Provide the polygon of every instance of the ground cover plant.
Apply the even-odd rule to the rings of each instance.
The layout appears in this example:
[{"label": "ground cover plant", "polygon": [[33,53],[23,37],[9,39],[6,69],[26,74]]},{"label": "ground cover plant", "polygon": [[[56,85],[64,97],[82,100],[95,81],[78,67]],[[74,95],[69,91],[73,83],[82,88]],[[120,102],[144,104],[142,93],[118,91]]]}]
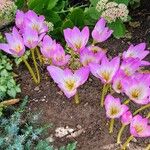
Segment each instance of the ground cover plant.
[{"label": "ground cover plant", "polygon": [[[67,98],[70,98],[74,96],[76,105],[80,103],[79,97],[77,89],[87,81],[90,72],[102,82],[104,86],[103,87],[100,104],[103,108],[105,104],[106,115],[110,120],[109,134],[113,132],[114,120],[116,118],[121,118],[123,126],[129,124],[131,136],[127,140],[122,146],[122,149],[126,149],[128,143],[135,137],[146,137],[150,136],[150,127],[148,124],[149,113],[146,119],[137,114],[145,109],[150,107],[149,99],[150,81],[149,73],[143,73],[139,72],[140,68],[149,65],[148,61],[142,60],[150,53],[146,48],[146,43],[142,43],[135,45],[131,45],[127,50],[123,52],[122,56],[117,56],[111,59],[108,58],[105,50],[97,46],[97,44],[106,41],[114,31],[107,27],[105,18],[100,18],[96,24],[92,32],[92,43],[88,43],[90,31],[87,25],[80,31],[79,27],[68,28],[64,30],[64,36],[66,43],[65,49],[58,43],[46,34],[48,28],[44,21],[44,16],[39,16],[33,11],[30,10],[25,13],[19,10],[16,15],[16,27],[13,26],[12,33],[6,33],[7,44],[1,42],[0,47],[3,51],[16,57],[21,57],[28,69],[36,85],[40,83],[40,74],[35,55],[36,51],[40,64],[44,63],[45,59],[47,60],[47,69],[50,75],[57,85],[63,91]],[[24,54],[27,49],[31,52],[33,63],[35,68],[35,72],[26,59],[24,59]],[[116,98],[112,96],[112,91],[109,95],[108,92],[113,90],[115,93],[126,94],[128,98],[127,100]],[[133,102],[141,106],[132,114],[129,110],[129,103]],[[117,143],[121,142],[120,138],[123,131],[122,128],[118,136]]]},{"label": "ground cover plant", "polygon": [[[120,129],[117,130],[118,134],[115,141],[117,144],[118,148],[123,150],[128,148],[129,143],[137,138],[139,139],[148,139],[150,135],[149,115],[150,101],[150,75],[148,69],[150,64],[148,59],[149,51],[146,43],[140,40],[140,42],[136,44],[129,43],[131,44],[127,47],[123,48],[125,50],[121,53],[110,56],[107,50],[107,44],[105,45],[114,32],[120,33],[112,29],[107,17],[103,14],[97,21],[93,28],[84,25],[79,27],[77,26],[68,27],[62,30],[64,36],[62,40],[55,40],[55,36],[50,35],[48,24],[45,22],[45,18],[43,15],[39,15],[32,10],[29,10],[25,12],[18,10],[15,17],[15,25],[10,32],[5,33],[6,41],[0,43],[0,48],[2,51],[2,64],[4,64],[4,68],[8,68],[8,72],[11,65],[6,63],[10,60],[3,56],[4,52],[8,54],[10,58],[14,57],[16,62],[19,64],[23,62],[28,70],[33,81],[33,87],[36,86],[35,91],[39,92],[39,88],[44,81],[45,85],[43,89],[43,94],[45,94],[47,82],[49,83],[49,89],[53,88],[52,79],[55,83],[55,86],[58,86],[57,91],[61,90],[60,99],[63,99],[63,93],[67,100],[71,103],[74,99],[75,107],[71,104],[73,108],[77,107],[77,108],[82,107],[82,100],[83,90],[91,79],[95,77],[100,84],[99,86],[91,88],[99,89],[98,96],[95,101],[99,111],[104,110],[105,112],[105,116],[101,115],[104,119],[101,118],[99,123],[103,124],[102,120],[109,120],[108,130],[109,134],[113,137],[115,126],[122,125]],[[12,86],[6,83],[8,88],[8,89],[4,91],[12,97],[15,97],[16,93],[20,92],[19,86],[14,96],[10,95],[8,91]],[[48,71],[44,71],[49,75],[46,84],[43,77],[43,68]],[[31,90],[32,83],[25,85],[26,91]],[[130,134],[127,134],[126,139],[122,138],[126,130],[127,132],[127,126]],[[27,81],[20,81],[27,83],[30,77],[23,79]],[[148,143],[146,143],[144,148],[149,149]],[[90,7],[98,4],[96,0]],[[47,146],[51,149],[44,141],[44,144],[39,145]],[[119,4],[114,3],[116,7],[120,7]],[[73,144],[70,149],[76,149]],[[16,89],[13,85],[12,91]],[[0,85],[3,89],[5,85]],[[70,136],[75,136],[72,132]],[[107,2],[109,5],[113,3]],[[103,88],[99,87],[103,84]],[[77,116],[81,114],[76,113]],[[85,89],[85,95],[87,94]],[[62,149],[66,149],[64,146]],[[119,19],[117,18],[114,22]],[[106,11],[104,7],[104,12]]]}]

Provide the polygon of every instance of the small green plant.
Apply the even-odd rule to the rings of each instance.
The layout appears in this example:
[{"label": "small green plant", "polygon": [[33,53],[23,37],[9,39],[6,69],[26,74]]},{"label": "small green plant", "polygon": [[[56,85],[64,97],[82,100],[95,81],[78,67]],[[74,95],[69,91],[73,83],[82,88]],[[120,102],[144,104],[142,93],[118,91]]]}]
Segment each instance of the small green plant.
[{"label": "small green plant", "polygon": [[14,79],[13,74],[12,68],[12,64],[9,58],[5,55],[0,52],[0,101],[1,101],[6,98],[10,97],[11,98],[15,98],[17,93],[21,92],[20,85],[18,85]]},{"label": "small green plant", "polygon": [[[23,117],[23,113],[25,110],[28,99],[26,96],[23,100],[23,101],[17,110],[12,108],[11,113],[12,111],[11,115],[8,115],[7,111],[9,111],[6,109],[4,114],[0,117],[0,146],[1,150],[44,150],[54,150],[54,147],[51,145],[45,140],[40,140],[40,135],[47,129],[47,125],[46,127],[41,127],[35,123],[35,119],[34,121],[27,118],[25,120]],[[76,142],[74,143],[69,143],[66,147],[64,146],[59,149],[61,150],[75,150],[76,148]]]}]

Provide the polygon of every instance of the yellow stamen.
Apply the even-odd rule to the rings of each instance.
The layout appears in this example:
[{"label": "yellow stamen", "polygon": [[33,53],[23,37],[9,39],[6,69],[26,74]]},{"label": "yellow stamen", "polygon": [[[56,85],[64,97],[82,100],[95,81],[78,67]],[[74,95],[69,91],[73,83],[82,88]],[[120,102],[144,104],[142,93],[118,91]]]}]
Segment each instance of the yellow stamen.
[{"label": "yellow stamen", "polygon": [[72,91],[75,87],[75,81],[70,79],[70,80],[65,81],[65,87],[70,91]]}]

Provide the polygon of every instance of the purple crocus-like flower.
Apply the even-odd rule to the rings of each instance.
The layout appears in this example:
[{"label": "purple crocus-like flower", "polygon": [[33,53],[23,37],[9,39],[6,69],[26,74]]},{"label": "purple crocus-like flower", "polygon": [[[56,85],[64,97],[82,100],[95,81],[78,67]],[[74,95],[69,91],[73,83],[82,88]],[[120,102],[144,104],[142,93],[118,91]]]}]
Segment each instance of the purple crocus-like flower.
[{"label": "purple crocus-like flower", "polygon": [[129,76],[133,75],[136,71],[140,69],[141,64],[141,60],[140,62],[139,58],[126,58],[128,59],[124,59],[120,67],[121,70],[125,72],[124,73],[128,76]]},{"label": "purple crocus-like flower", "polygon": [[100,63],[101,58],[103,57],[103,53],[99,53],[99,55],[95,55],[93,52],[88,50],[89,49],[85,49],[81,52],[80,57],[80,62],[81,62],[83,66],[87,66],[91,63]]},{"label": "purple crocus-like flower", "polygon": [[121,122],[123,125],[127,125],[131,123],[133,117],[131,111],[128,111],[124,113],[121,117]]},{"label": "purple crocus-like flower", "polygon": [[30,28],[26,28],[24,31],[23,36],[23,38],[25,46],[31,49],[33,49],[38,45],[39,41],[38,32],[37,31]]},{"label": "purple crocus-like flower", "polygon": [[128,106],[127,106],[123,104],[122,105],[119,98],[114,98],[113,96],[109,95],[108,94],[105,100],[105,105],[106,113],[107,117],[112,119],[117,118],[119,118],[129,109]]},{"label": "purple crocus-like flower", "polygon": [[63,48],[59,43],[58,45],[57,43],[56,48],[52,55],[52,61],[53,65],[60,66],[64,66],[68,63],[70,59],[70,55],[65,55],[65,52]]},{"label": "purple crocus-like flower", "polygon": [[69,98],[75,95],[77,91],[77,89],[80,85],[84,84],[87,80],[89,75],[89,69],[87,67],[83,67],[77,70],[73,73],[70,69],[67,69],[63,70],[57,67],[53,66],[48,66],[47,69],[50,74],[50,75],[53,79],[55,82],[56,83],[58,84],[59,88],[63,91],[65,95]]},{"label": "purple crocus-like flower", "polygon": [[107,40],[111,35],[113,32],[114,31],[110,30],[107,26],[106,28],[106,20],[103,18],[101,18],[96,24],[93,31],[92,32],[92,36],[94,40],[94,41],[99,42],[103,42]]},{"label": "purple crocus-like flower", "polygon": [[115,92],[120,93],[124,92],[123,91],[123,85],[122,81],[126,79],[127,81],[128,77],[129,76],[125,76],[127,75],[121,70],[118,70],[118,71],[115,76],[113,80],[113,82],[112,86],[115,91]]},{"label": "purple crocus-like flower", "polygon": [[144,49],[146,49],[146,43],[140,43],[140,44],[133,46],[135,45],[131,45],[128,49],[127,51],[123,52],[123,59],[130,58],[139,58],[141,60],[145,58],[149,53],[149,51]]},{"label": "purple crocus-like flower", "polygon": [[38,16],[34,11],[30,10],[25,14],[25,21],[24,19],[25,27],[29,27],[34,30],[35,30],[40,34],[44,33],[48,31],[48,28],[46,24],[44,23],[45,17],[41,15],[42,16]]},{"label": "purple crocus-like flower", "polygon": [[106,54],[106,51],[103,49],[97,46],[96,46],[91,45],[87,47],[87,49],[95,54],[95,56],[100,56],[98,55],[103,56]]},{"label": "purple crocus-like flower", "polygon": [[129,80],[123,80],[123,86],[124,92],[129,98],[131,100],[138,104],[145,104],[149,103],[150,95],[150,84],[149,80],[150,81],[148,77],[144,75],[143,76],[139,75],[141,76],[136,76],[138,77],[134,76],[127,79]]},{"label": "purple crocus-like flower", "polygon": [[17,10],[15,21],[16,26],[20,29],[22,29],[24,24],[24,19],[25,15],[23,11]]},{"label": "purple crocus-like flower", "polygon": [[148,125],[148,119],[147,118],[143,118],[141,115],[137,115],[135,116],[134,116],[130,124],[130,131],[131,135],[133,135],[135,137],[149,137],[150,135],[150,125]]},{"label": "purple crocus-like flower", "polygon": [[68,28],[64,30],[64,36],[67,43],[69,47],[75,51],[75,52],[80,53],[85,47],[89,39],[89,29],[88,27],[84,27],[81,32],[77,27],[75,27],[72,29]]},{"label": "purple crocus-like flower", "polygon": [[118,57],[113,58],[110,62],[106,56],[104,56],[101,61],[101,64],[100,65],[95,63],[94,65],[94,63],[89,65],[90,66],[90,70],[93,75],[98,78],[101,79],[102,82],[108,84],[106,83],[111,83],[113,79],[119,68],[120,62],[120,58]]},{"label": "purple crocus-like flower", "polygon": [[4,51],[9,54],[14,55],[12,56],[17,56],[19,57],[23,55],[25,51],[25,49],[24,45],[23,40],[17,29],[14,27],[11,34],[10,33],[6,33],[6,37],[8,44],[0,43],[0,49]]},{"label": "purple crocus-like flower", "polygon": [[43,41],[41,43],[41,47],[40,48],[41,52],[43,55],[45,57],[49,59],[50,57],[51,59],[56,48],[56,44],[57,45],[55,40],[51,40],[53,39],[49,36],[47,34],[45,37],[44,35]]}]

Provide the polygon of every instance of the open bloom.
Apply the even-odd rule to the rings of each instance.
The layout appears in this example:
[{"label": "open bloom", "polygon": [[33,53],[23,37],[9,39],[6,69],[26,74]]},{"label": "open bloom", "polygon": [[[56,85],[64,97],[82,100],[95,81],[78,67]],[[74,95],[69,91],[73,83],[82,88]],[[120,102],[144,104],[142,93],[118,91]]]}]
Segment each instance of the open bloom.
[{"label": "open bloom", "polygon": [[123,88],[125,93],[129,98],[131,100],[138,104],[145,104],[149,103],[150,89],[150,85],[149,78],[147,76],[143,75],[144,76],[136,76],[138,77],[134,76],[127,79],[129,80],[124,80],[123,83]]},{"label": "open bloom", "polygon": [[83,67],[77,70],[73,73],[70,69],[67,69],[63,70],[57,67],[53,66],[48,66],[47,69],[49,71],[50,75],[53,79],[58,85],[60,89],[64,92],[65,95],[69,98],[75,95],[77,91],[77,89],[80,85],[84,84],[87,80],[89,75],[89,69],[87,67]]},{"label": "open bloom", "polygon": [[130,46],[127,51],[123,52],[123,59],[130,58],[139,58],[141,61],[141,65],[150,65],[150,63],[146,61],[143,61],[143,60],[149,53],[149,51],[144,49],[146,49],[146,43],[141,43],[134,46],[135,45],[132,45]]},{"label": "open bloom", "polygon": [[120,67],[121,70],[128,76],[129,76],[133,75],[136,71],[140,69],[141,63],[141,61],[137,58],[126,58],[128,59],[124,59]]},{"label": "open bloom", "polygon": [[114,98],[113,96],[109,95],[108,94],[105,100],[105,104],[106,114],[108,118],[113,118],[111,119],[115,118],[119,118],[129,109],[128,106],[127,106],[123,104],[122,105],[119,98]]},{"label": "open bloom", "polygon": [[23,38],[25,46],[26,46],[31,49],[33,49],[37,46],[39,41],[38,32],[30,28],[26,28],[24,31],[23,36]]},{"label": "open bloom", "polygon": [[148,119],[147,118],[143,118],[141,115],[137,115],[134,117],[133,118],[130,124],[130,131],[131,135],[133,135],[135,137],[149,137],[150,135],[150,125],[148,125]]},{"label": "open bloom", "polygon": [[99,55],[95,55],[93,52],[88,50],[89,49],[85,49],[81,52],[80,57],[80,62],[81,62],[83,66],[87,66],[91,63],[100,63],[101,58],[103,57],[103,53],[99,53]]},{"label": "open bloom", "polygon": [[123,125],[127,125],[131,123],[133,117],[131,111],[128,111],[124,113],[121,117],[121,122]]},{"label": "open bloom", "polygon": [[96,77],[101,79],[103,83],[111,83],[113,79],[119,68],[120,62],[120,58],[118,57],[113,58],[110,62],[106,56],[104,56],[101,61],[101,64],[100,65],[95,63],[95,64],[93,63],[88,66],[90,66],[90,70],[92,74]]},{"label": "open bloom", "polygon": [[113,85],[112,86],[115,91],[115,92],[120,93],[124,92],[123,91],[123,83],[122,82],[123,80],[128,78],[125,73],[121,70],[118,70],[118,71],[115,76],[113,80]]},{"label": "open bloom", "polygon": [[107,40],[111,35],[113,31],[111,30],[107,27],[106,26],[106,20],[103,18],[101,18],[96,24],[93,31],[92,30],[92,35],[93,39],[97,42],[102,42]]},{"label": "open bloom", "polygon": [[81,32],[77,27],[75,27],[72,29],[68,28],[64,30],[64,36],[67,43],[70,48],[71,48],[76,52],[80,53],[85,47],[88,41],[89,37],[89,29],[88,27],[84,27]]},{"label": "open bloom", "polygon": [[56,48],[52,55],[52,63],[57,66],[63,66],[67,64],[70,58],[70,55],[65,55],[65,52],[63,48],[59,43],[58,45],[57,43]]},{"label": "open bloom", "polygon": [[14,27],[12,31],[12,34],[8,33],[6,33],[6,37],[8,44],[0,43],[0,49],[4,51],[9,54],[13,55],[14,56],[19,56],[19,57],[23,55],[25,51],[25,49],[24,45],[23,40],[17,29]]},{"label": "open bloom", "polygon": [[41,53],[42,53],[44,57],[48,58],[52,58],[52,56],[56,48],[56,41],[51,39],[53,38],[50,37],[50,36],[46,35],[45,37],[44,35],[43,41],[41,43],[41,48],[40,46]]}]

